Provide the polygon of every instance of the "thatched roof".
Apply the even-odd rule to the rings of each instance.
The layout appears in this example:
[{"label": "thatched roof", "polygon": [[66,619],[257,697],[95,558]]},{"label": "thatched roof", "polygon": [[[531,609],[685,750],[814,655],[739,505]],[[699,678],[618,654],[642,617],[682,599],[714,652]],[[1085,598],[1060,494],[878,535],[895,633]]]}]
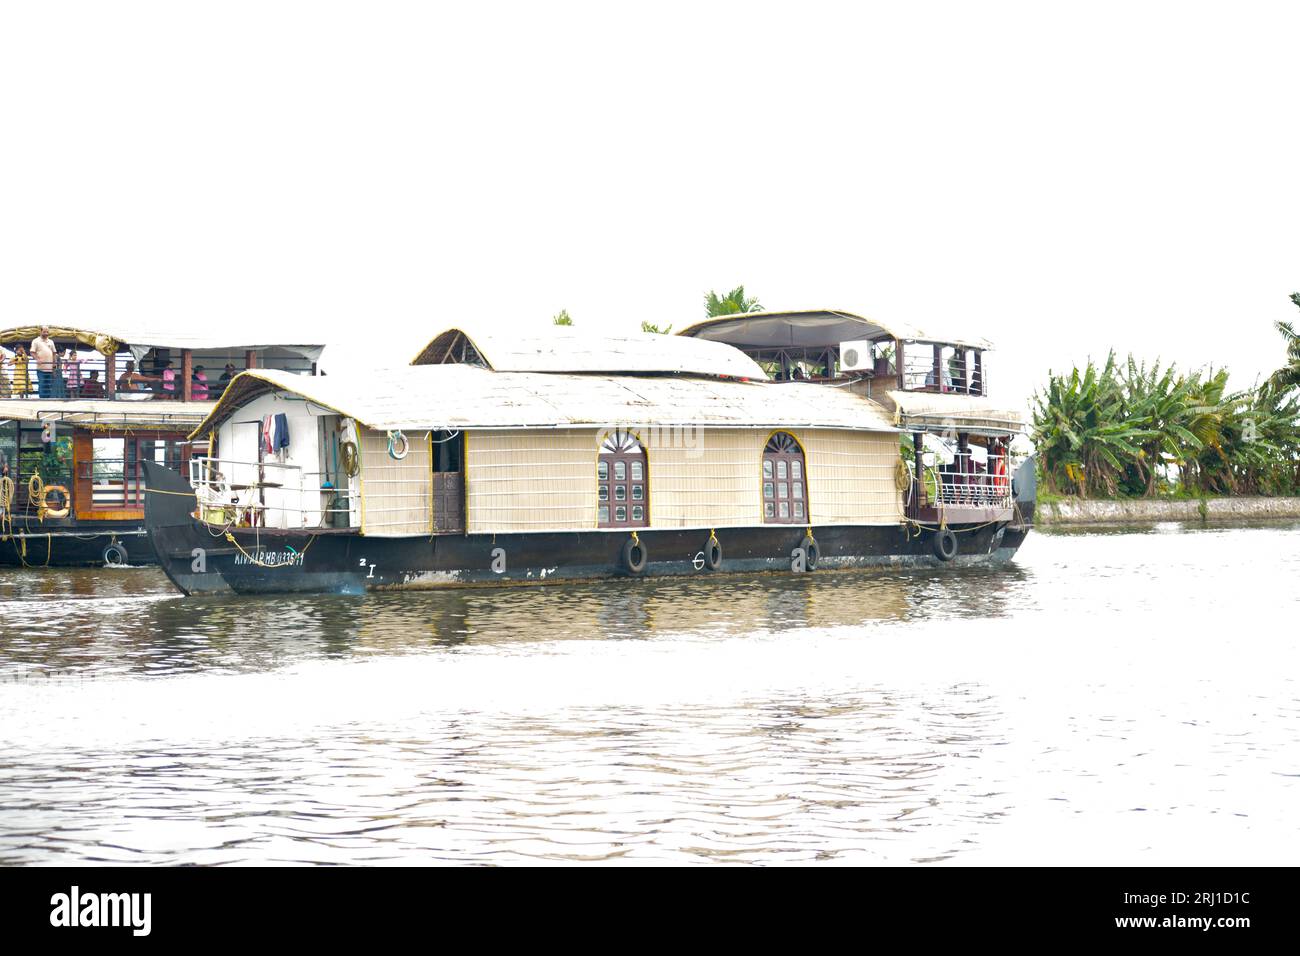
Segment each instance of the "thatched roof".
[{"label": "thatched roof", "polygon": [[412,359],[413,366],[463,362],[467,343],[480,361],[471,356],[468,361],[501,372],[672,374],[766,380],[765,372],[744,353],[721,343],[650,333],[596,334],[567,327],[547,327],[542,330],[522,333],[503,331],[493,332],[450,328],[438,334]]},{"label": "thatched roof", "polygon": [[873,431],[896,431],[881,405],[843,389],[805,383],[736,382],[718,379],[653,376],[496,372],[468,365],[436,365],[377,370],[366,375],[312,377],[274,370],[255,369],[236,375],[210,416],[196,430],[196,434],[218,426],[249,401],[271,390],[289,393],[379,430],[504,429],[552,429],[584,426],[631,425],[726,427],[821,427]]}]

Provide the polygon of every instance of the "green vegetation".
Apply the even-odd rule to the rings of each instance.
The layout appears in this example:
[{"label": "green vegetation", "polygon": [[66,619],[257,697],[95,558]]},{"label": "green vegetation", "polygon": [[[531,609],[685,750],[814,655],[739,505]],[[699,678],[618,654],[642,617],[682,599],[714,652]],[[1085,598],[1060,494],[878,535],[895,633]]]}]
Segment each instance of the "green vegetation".
[{"label": "green vegetation", "polygon": [[[1300,493],[1300,353],[1294,332],[1287,323],[1277,323],[1287,343],[1287,364],[1259,388],[1229,393],[1227,370],[1205,369],[1183,374],[1174,367],[1147,366],[1131,357],[1121,364],[1112,352],[1100,367],[1090,359],[1085,367],[1062,376],[1050,373],[1046,389],[1034,397],[1033,433],[1043,485],[1040,496],[1076,495],[1082,497],[1203,497],[1207,495],[1284,495]],[[1300,306],[1300,293],[1291,297]]]},{"label": "green vegetation", "polygon": [[573,321],[566,309],[563,309],[553,317],[553,325],[558,326],[573,326]]},{"label": "green vegetation", "polygon": [[746,297],[743,284],[720,296],[715,292],[711,291],[706,294],[705,299],[706,314],[710,317],[722,316],[759,311],[763,308],[756,297]]},{"label": "green vegetation", "polygon": [[660,326],[643,320],[641,327],[642,332],[654,334],[670,334],[672,328],[671,324],[661,328]]},{"label": "green vegetation", "polygon": [[[1277,394],[1283,394],[1300,387],[1300,340],[1291,323],[1277,321],[1276,328],[1284,338],[1286,345],[1287,364],[1272,374],[1265,384],[1265,389]],[[1290,298],[1295,305],[1300,309],[1300,293],[1293,293]]]}]

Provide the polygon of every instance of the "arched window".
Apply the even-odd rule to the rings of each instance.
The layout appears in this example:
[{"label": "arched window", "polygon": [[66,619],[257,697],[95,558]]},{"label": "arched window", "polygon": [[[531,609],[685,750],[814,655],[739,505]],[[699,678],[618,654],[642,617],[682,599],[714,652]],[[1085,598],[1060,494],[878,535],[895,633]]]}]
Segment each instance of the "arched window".
[{"label": "arched window", "polygon": [[808,500],[804,456],[802,448],[794,436],[786,432],[776,432],[769,440],[763,452],[763,503],[765,523],[807,524],[808,520]]},{"label": "arched window", "polygon": [[618,430],[608,434],[602,443],[597,465],[598,493],[598,526],[610,528],[639,528],[648,526],[648,466],[646,453],[639,440],[629,432]]}]

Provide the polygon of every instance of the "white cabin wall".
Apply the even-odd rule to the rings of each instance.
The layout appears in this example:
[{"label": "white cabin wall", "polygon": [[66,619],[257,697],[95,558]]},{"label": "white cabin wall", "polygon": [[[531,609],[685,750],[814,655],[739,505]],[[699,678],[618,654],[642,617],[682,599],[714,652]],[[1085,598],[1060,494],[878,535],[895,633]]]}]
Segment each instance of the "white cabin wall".
[{"label": "white cabin wall", "polygon": [[[265,488],[265,526],[275,528],[318,527],[322,517],[319,432],[317,418],[334,413],[304,401],[274,393],[260,396],[238,409],[219,429],[217,451],[220,469],[231,484],[251,484],[257,481],[257,426],[251,423],[268,416],[283,413],[288,419],[290,443],[282,458],[268,454],[263,466],[266,482],[280,482],[284,488]],[[235,492],[244,503],[256,491]]]}]

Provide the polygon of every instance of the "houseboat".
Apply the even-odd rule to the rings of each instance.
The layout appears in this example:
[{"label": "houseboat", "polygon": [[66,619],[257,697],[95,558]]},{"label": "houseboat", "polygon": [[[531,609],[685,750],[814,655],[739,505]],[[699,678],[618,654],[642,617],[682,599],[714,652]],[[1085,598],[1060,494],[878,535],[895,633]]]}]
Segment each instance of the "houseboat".
[{"label": "houseboat", "polygon": [[596,336],[558,327],[530,335],[478,333],[455,327],[436,335],[408,366],[369,374],[307,379],[271,369],[253,368],[237,376],[191,437],[209,441],[209,454],[191,458],[185,475],[147,461],[146,523],[165,572],[184,593],[339,592],[645,576],[1001,561],[1011,557],[1029,531],[1033,507],[1032,462],[1016,471],[1009,460],[1011,438],[1023,428],[1018,414],[995,407],[985,395],[985,341],[935,338],[841,311],[738,315],[693,326],[679,335]]},{"label": "houseboat", "polygon": [[140,564],[155,559],[144,526],[144,462],[184,471],[192,457],[207,452],[205,441],[187,437],[206,418],[233,377],[249,368],[268,367],[289,374],[312,373],[323,346],[235,344],[228,338],[204,338],[97,324],[83,327],[61,325],[16,327],[0,330],[0,565],[41,566]]}]

